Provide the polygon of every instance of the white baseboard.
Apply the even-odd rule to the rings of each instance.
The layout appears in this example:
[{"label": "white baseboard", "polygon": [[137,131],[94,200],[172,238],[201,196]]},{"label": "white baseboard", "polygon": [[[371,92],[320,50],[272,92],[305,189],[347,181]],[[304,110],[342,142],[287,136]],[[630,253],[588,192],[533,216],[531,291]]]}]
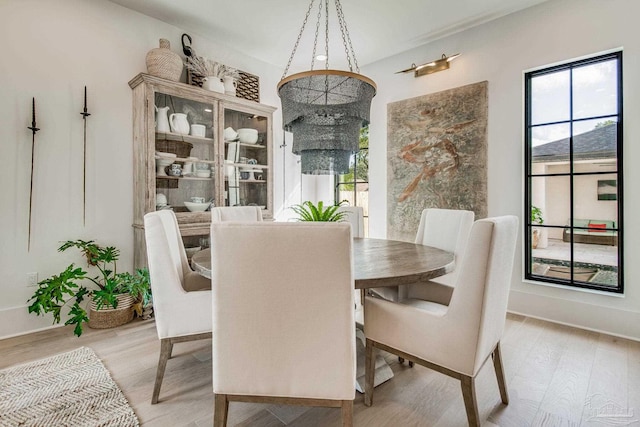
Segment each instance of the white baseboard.
[{"label": "white baseboard", "polygon": [[48,314],[44,316],[38,316],[28,312],[28,306],[13,307],[0,310],[0,339],[4,339],[58,327],[64,326],[64,320],[59,324],[53,324],[53,317]]},{"label": "white baseboard", "polygon": [[587,330],[606,334],[636,341],[640,341],[640,313],[616,308],[557,298],[547,296],[512,290],[510,296],[508,310],[511,313]]},{"label": "white baseboard", "polygon": [[[510,295],[508,311],[512,313],[606,334],[636,341],[640,341],[640,313],[608,307],[512,290]],[[64,321],[60,324],[53,324],[52,315],[38,316],[29,313],[26,306],[14,307],[0,310],[0,339],[3,339],[58,327],[63,325]]]}]

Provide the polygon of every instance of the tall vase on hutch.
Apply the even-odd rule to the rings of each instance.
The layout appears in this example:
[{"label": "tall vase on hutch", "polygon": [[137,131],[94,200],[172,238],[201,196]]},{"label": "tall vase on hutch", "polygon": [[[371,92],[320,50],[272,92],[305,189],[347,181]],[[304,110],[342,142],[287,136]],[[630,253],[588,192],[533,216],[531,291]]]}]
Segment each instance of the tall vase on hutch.
[{"label": "tall vase on hutch", "polygon": [[146,58],[147,72],[151,75],[173,81],[178,82],[182,73],[183,65],[181,58],[178,54],[170,50],[170,42],[166,39],[159,39],[159,48],[152,49],[147,53]]}]

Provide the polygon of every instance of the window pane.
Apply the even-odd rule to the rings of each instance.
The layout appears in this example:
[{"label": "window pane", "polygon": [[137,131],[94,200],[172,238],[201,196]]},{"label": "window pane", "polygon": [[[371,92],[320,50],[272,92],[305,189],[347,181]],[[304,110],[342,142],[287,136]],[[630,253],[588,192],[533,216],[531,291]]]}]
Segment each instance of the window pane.
[{"label": "window pane", "polygon": [[538,164],[543,165],[552,162],[564,161],[568,162],[569,158],[569,147],[570,125],[567,123],[561,124],[533,127],[531,130],[532,160],[532,169],[536,169]]},{"label": "window pane", "polygon": [[608,60],[610,61],[601,62],[574,68],[573,73],[573,118],[576,119],[617,114],[617,101],[618,97],[617,88],[617,60]]},{"label": "window pane", "polygon": [[[562,241],[561,239],[549,239],[545,242],[545,233],[553,229],[536,227],[532,227],[530,231],[532,246],[531,272],[535,275],[558,279],[569,279],[566,274],[566,270],[569,268],[571,259],[570,244]],[[536,233],[540,235],[537,238]]]},{"label": "window pane", "polygon": [[[573,128],[573,156],[576,168],[575,172],[600,172],[610,170],[611,166],[616,167],[617,153],[617,125],[616,118],[609,118],[607,119],[589,120],[585,121],[575,122]],[[610,169],[602,169],[607,166]]]},{"label": "window pane", "polygon": [[[564,226],[569,224],[570,212],[570,200],[569,196],[570,184],[570,180],[569,176],[543,176],[531,178],[531,201],[533,206],[539,208],[544,225],[551,226]],[[550,239],[562,239],[562,229],[547,229],[548,235]],[[555,169],[555,167],[550,167],[550,169]]]},{"label": "window pane", "polygon": [[556,72],[537,76],[531,79],[531,116],[532,124],[538,124],[562,121],[570,119],[570,73],[568,69]]},{"label": "window pane", "polygon": [[617,228],[616,223],[618,217],[617,190],[617,178],[616,174],[607,174],[599,175],[576,175],[574,178],[574,215],[576,219],[590,219],[596,222],[601,221],[602,223],[607,222],[606,228]]},{"label": "window pane", "polygon": [[[574,228],[573,232],[574,242],[574,261],[573,266],[574,276],[574,280],[589,285],[600,285],[609,286],[614,288],[618,286],[618,250],[617,245],[607,244],[602,244],[606,241],[613,243],[616,239],[614,231],[602,231],[601,234],[607,234],[607,236],[596,237],[587,235],[592,231]],[[599,242],[597,243],[586,243],[588,242]]]},{"label": "window pane", "polygon": [[595,264],[591,267],[596,271],[594,275],[589,279],[588,283],[594,285],[599,285],[613,288],[614,289],[618,287],[619,283],[619,274],[618,270],[617,259],[615,261],[615,265],[599,264]]}]

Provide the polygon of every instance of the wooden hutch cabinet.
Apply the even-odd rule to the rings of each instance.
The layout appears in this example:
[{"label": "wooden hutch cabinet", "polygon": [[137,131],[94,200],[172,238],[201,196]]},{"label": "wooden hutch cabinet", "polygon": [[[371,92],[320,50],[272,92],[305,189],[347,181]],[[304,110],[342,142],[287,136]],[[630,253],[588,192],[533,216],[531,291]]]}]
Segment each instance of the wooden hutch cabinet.
[{"label": "wooden hutch cabinet", "polygon": [[[210,228],[210,211],[189,210],[185,204],[200,199],[218,206],[255,205],[262,207],[265,219],[273,217],[272,113],[276,108],[255,102],[140,73],[128,83],[133,91],[134,204],[134,265],[139,268],[147,265],[143,218],[146,213],[161,209],[174,209],[186,248],[207,245]],[[228,127],[236,131],[243,128],[257,129],[258,137],[256,143],[239,142],[233,133]],[[169,128],[168,119],[174,121]]]}]

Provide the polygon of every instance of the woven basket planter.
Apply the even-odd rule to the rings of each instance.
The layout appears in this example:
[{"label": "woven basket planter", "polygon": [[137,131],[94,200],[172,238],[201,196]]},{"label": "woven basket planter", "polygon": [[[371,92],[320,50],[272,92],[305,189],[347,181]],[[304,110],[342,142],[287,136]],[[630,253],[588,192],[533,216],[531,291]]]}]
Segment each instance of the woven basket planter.
[{"label": "woven basket planter", "polygon": [[130,322],[133,318],[134,314],[134,310],[133,306],[135,302],[134,298],[130,295],[126,294],[117,295],[118,304],[116,309],[114,309],[109,305],[103,305],[99,311],[93,299],[90,303],[89,318],[88,327],[95,329],[104,329],[116,327]]},{"label": "woven basket planter", "polygon": [[178,54],[170,50],[170,42],[165,39],[160,39],[159,44],[160,47],[153,49],[147,53],[146,58],[147,72],[151,75],[173,81],[179,81],[183,68],[183,64],[182,60]]}]

